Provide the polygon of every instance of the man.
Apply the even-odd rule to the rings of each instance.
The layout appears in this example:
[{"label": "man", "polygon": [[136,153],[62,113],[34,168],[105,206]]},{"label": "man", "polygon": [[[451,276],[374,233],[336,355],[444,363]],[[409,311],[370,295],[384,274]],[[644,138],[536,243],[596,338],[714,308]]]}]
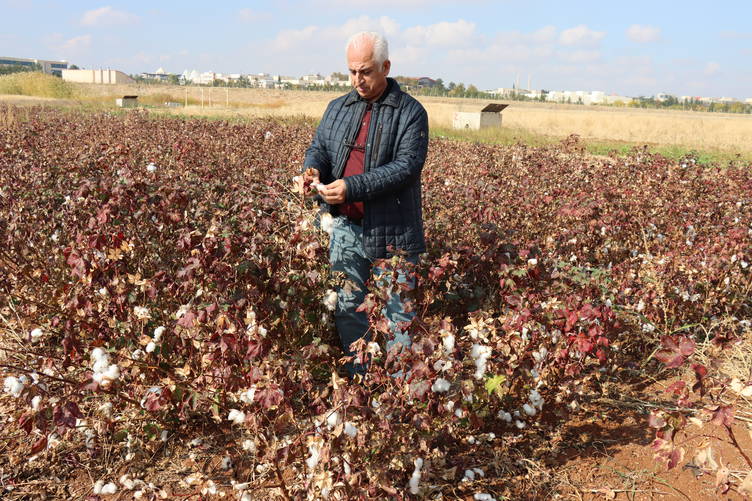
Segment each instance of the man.
[{"label": "man", "polygon": [[[377,279],[381,270],[373,267],[376,259],[390,257],[398,252],[405,254],[409,262],[416,263],[418,254],[425,251],[421,203],[421,173],[428,147],[428,126],[427,113],[420,103],[402,91],[396,81],[388,77],[391,65],[386,41],[379,33],[363,32],[352,36],[346,47],[346,55],[353,91],[330,102],[305,156],[303,186],[314,185],[334,219],[330,244],[330,259],[332,270],[344,273],[348,283],[338,289],[335,323],[345,352],[352,357],[351,343],[363,338],[370,339],[368,320],[365,313],[356,311],[367,294],[366,283],[373,272]],[[395,337],[387,349],[396,341],[404,345],[410,345],[409,336],[399,328],[414,317],[395,293],[384,310]],[[366,365],[356,360],[346,366],[351,376],[365,373]],[[414,280],[403,276],[399,278],[409,288],[414,287]]]}]

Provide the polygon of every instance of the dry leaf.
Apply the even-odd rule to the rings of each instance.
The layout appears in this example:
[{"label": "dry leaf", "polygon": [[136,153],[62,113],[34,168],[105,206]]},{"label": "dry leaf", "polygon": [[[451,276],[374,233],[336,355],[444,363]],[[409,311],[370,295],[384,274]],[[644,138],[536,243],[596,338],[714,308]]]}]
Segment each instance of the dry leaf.
[{"label": "dry leaf", "polygon": [[743,482],[739,485],[738,490],[742,495],[748,496],[752,495],[752,470],[746,476]]}]

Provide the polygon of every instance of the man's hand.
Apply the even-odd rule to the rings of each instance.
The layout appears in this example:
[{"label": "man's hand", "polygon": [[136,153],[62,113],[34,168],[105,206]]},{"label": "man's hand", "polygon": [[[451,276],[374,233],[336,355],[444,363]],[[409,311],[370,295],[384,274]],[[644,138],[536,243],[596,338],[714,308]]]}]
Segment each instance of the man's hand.
[{"label": "man's hand", "polygon": [[327,185],[320,186],[318,191],[325,202],[332,205],[344,203],[346,200],[346,185],[344,180],[339,179]]}]

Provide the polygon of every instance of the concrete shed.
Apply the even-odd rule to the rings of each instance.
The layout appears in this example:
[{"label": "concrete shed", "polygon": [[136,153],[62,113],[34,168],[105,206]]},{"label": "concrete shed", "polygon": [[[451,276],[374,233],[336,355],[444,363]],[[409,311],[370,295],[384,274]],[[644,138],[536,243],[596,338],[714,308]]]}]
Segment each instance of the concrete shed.
[{"label": "concrete shed", "polygon": [[483,128],[496,127],[500,127],[502,123],[502,118],[501,113],[509,105],[505,104],[497,104],[493,103],[486,106],[478,112],[456,112],[453,119],[453,129],[463,129],[478,130]]},{"label": "concrete shed", "polygon": [[118,107],[129,108],[138,107],[138,96],[132,95],[127,95],[116,99],[116,104]]}]

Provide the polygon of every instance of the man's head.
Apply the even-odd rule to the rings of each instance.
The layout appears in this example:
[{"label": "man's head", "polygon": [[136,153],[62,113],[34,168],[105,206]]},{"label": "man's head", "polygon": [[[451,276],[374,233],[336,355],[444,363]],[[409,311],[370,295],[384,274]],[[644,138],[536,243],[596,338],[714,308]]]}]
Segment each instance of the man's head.
[{"label": "man's head", "polygon": [[352,36],[346,46],[347,61],[351,83],[361,97],[368,100],[374,100],[382,94],[387,85],[387,78],[390,68],[390,62],[388,58],[388,45],[386,41],[380,34],[373,32],[361,32]]}]

